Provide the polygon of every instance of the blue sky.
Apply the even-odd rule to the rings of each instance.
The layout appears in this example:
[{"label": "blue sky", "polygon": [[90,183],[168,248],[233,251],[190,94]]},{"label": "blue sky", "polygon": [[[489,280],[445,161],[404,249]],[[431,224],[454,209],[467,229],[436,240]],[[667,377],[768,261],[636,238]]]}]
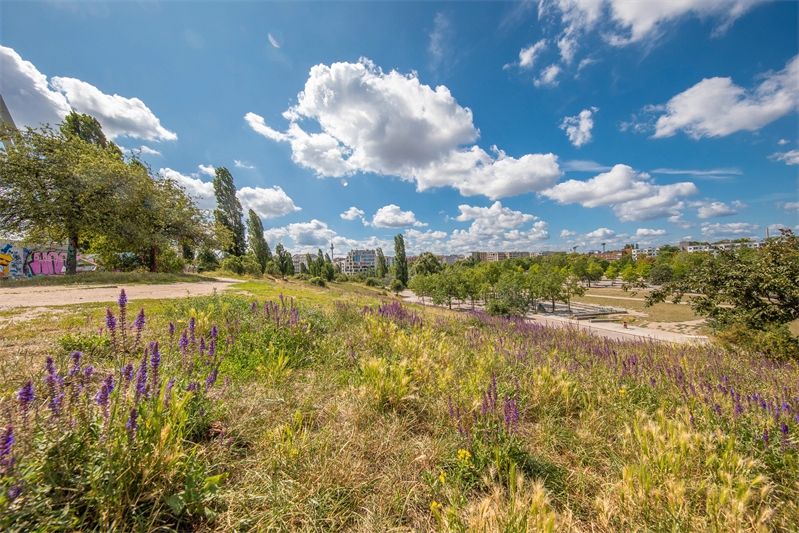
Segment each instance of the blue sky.
[{"label": "blue sky", "polygon": [[179,180],[203,207],[212,207],[210,181],[214,166],[227,166],[233,173],[242,203],[261,214],[271,244],[281,241],[297,251],[335,243],[337,250],[388,244],[394,234],[404,231],[410,250],[461,253],[479,249],[523,250],[592,249],[632,242],[648,244],[764,235],[767,227],[799,225],[799,44],[799,3],[750,0],[705,0],[651,3],[620,0],[546,0],[522,3],[422,3],[2,2],[0,41],[0,90],[19,126],[57,120],[71,108],[94,114],[119,145],[135,151],[156,171]]}]

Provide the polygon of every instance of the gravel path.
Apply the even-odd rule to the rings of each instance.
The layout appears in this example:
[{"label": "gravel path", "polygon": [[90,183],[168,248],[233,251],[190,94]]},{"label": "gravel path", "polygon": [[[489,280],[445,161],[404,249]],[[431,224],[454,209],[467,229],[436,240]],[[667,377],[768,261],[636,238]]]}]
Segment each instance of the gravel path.
[{"label": "gravel path", "polygon": [[167,299],[180,297],[210,295],[214,290],[223,291],[239,280],[217,279],[216,281],[202,282],[181,282],[169,284],[98,285],[56,286],[35,286],[12,288],[0,288],[0,310],[34,307],[47,307],[100,302],[115,302],[119,295],[120,289],[124,288],[130,300],[149,299]]}]

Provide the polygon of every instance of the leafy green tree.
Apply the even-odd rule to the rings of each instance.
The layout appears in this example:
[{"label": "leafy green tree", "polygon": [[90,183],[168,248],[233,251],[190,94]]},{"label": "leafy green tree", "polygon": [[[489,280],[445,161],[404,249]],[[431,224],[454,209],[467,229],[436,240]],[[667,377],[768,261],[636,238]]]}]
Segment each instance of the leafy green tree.
[{"label": "leafy green tree", "polygon": [[567,275],[563,281],[562,290],[562,296],[567,304],[569,312],[571,312],[571,299],[575,296],[580,296],[585,294],[585,289],[580,282],[579,278],[574,275]]},{"label": "leafy green tree", "polygon": [[424,252],[415,261],[411,269],[413,275],[420,275],[437,273],[442,270],[442,265],[435,256],[430,252]]},{"label": "leafy green tree", "polygon": [[2,132],[3,144],[0,154],[0,224],[5,231],[22,234],[29,240],[43,242],[68,242],[65,273],[76,274],[77,252],[82,237],[101,228],[115,226],[129,204],[128,189],[134,186],[127,181],[132,169],[114,151],[95,143],[85,141],[77,135],[67,135],[45,127],[37,130],[29,128],[22,132],[6,129]]},{"label": "leafy green tree", "polygon": [[397,234],[394,238],[395,256],[393,265],[395,278],[402,282],[403,286],[407,286],[409,277],[405,249],[404,238],[402,234]]},{"label": "leafy green tree", "polygon": [[595,282],[601,280],[604,273],[604,269],[603,269],[601,264],[593,259],[591,259],[588,264],[586,270],[585,277],[583,278],[587,282],[589,289],[591,286],[591,282]]},{"label": "leafy green tree", "polygon": [[610,280],[616,280],[619,276],[619,269],[615,264],[611,263],[606,269],[604,274],[606,278]]},{"label": "leafy green tree", "polygon": [[267,262],[271,259],[271,251],[268,244],[265,239],[263,225],[261,219],[254,210],[248,209],[248,225],[247,223],[249,248],[261,268],[261,273],[265,272]]},{"label": "leafy green tree", "polygon": [[789,332],[788,324],[799,319],[799,239],[791,230],[782,230],[781,235],[769,240],[760,250],[737,250],[720,252],[717,257],[707,257],[705,261],[688,272],[683,278],[667,283],[647,297],[647,304],[663,301],[670,296],[677,302],[690,293],[690,304],[696,313],[708,317],[709,324],[728,342],[780,357],[799,357],[799,340]]},{"label": "leafy green tree", "polygon": [[620,272],[620,276],[625,283],[632,284],[637,282],[641,278],[636,268],[634,263],[627,263]]},{"label": "leafy green tree", "polygon": [[285,249],[281,242],[275,248],[274,259],[277,270],[281,276],[289,276],[294,274],[294,267],[291,253]]},{"label": "leafy green tree", "polygon": [[388,271],[387,263],[382,248],[378,247],[376,251],[376,261],[375,274],[377,278],[383,278],[387,275]]},{"label": "leafy green tree", "polygon": [[669,282],[673,280],[673,270],[670,264],[666,261],[659,261],[651,267],[647,280],[652,284],[659,285]]},{"label": "leafy green tree", "polygon": [[236,256],[244,256],[246,249],[242,207],[236,195],[236,190],[232,175],[225,167],[216,167],[213,183],[217,205],[214,214],[218,239],[225,253]]},{"label": "leafy green tree", "polygon": [[565,277],[561,269],[548,263],[539,273],[535,278],[534,282],[535,292],[538,297],[551,302],[551,311],[555,312],[555,305],[556,301],[563,300],[563,288]]}]

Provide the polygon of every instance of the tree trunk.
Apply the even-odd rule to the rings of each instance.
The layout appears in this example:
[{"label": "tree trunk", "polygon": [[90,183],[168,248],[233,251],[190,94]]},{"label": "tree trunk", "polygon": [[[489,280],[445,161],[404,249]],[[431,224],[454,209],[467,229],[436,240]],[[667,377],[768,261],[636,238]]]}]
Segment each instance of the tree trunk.
[{"label": "tree trunk", "polygon": [[552,302],[552,311],[554,314],[555,310],[555,300],[553,297]]},{"label": "tree trunk", "polygon": [[150,272],[156,272],[157,268],[157,246],[151,246],[150,248],[148,260],[148,267]]},{"label": "tree trunk", "polygon": [[77,258],[78,236],[77,232],[69,236],[67,251],[65,273],[68,275],[75,275],[77,271]]}]

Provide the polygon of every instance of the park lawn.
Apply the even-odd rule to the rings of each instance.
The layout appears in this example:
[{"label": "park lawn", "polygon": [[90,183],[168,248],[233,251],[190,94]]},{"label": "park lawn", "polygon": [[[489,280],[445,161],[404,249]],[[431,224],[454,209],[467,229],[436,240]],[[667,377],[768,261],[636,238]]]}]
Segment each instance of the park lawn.
[{"label": "park lawn", "polygon": [[167,284],[181,282],[199,282],[214,281],[214,277],[189,273],[161,273],[139,272],[101,272],[80,272],[72,276],[63,275],[59,276],[38,276],[21,279],[6,279],[0,280],[0,288],[10,288],[35,286],[100,285],[143,284]]},{"label": "park lawn", "polygon": [[572,301],[597,305],[627,309],[645,313],[650,321],[657,322],[682,322],[700,319],[688,305],[668,303],[658,303],[646,308],[644,300],[625,300],[614,298],[605,298],[601,296],[595,296],[589,292],[584,295],[579,297],[575,297]]},{"label": "park lawn", "polygon": [[[134,501],[146,503],[123,516],[170,529],[213,531],[313,530],[358,531],[710,531],[789,530],[799,519],[796,423],[784,415],[779,419],[746,402],[741,414],[724,385],[746,396],[756,392],[768,402],[789,392],[793,399],[799,370],[795,365],[766,365],[756,357],[693,346],[605,341],[575,331],[440,309],[399,306],[391,293],[351,283],[333,283],[323,289],[300,281],[257,280],[235,285],[239,292],[202,297],[128,302],[129,321],[142,306],[147,317],[142,340],[161,342],[161,380],[182,375],[177,339],[196,316],[198,336],[205,337],[213,325],[219,326],[219,380],[207,393],[210,423],[204,436],[170,449],[165,458],[191,456],[211,474],[223,475],[219,491],[207,492],[207,512],[183,516],[168,505],[171,487],[161,480],[174,471],[161,471]],[[0,356],[0,404],[13,408],[10,394],[32,376],[36,381],[43,424],[48,425],[46,390],[41,381],[44,354],[54,355],[59,368],[69,369],[69,350],[81,348],[99,378],[87,384],[85,405],[92,404],[100,379],[117,364],[102,343],[106,304],[88,304],[37,316],[2,331],[11,339],[40,339],[46,344],[27,353],[37,366]],[[41,491],[28,495],[4,517],[27,516],[44,530],[62,513]],[[87,437],[83,448],[52,448],[53,457],[20,456],[19,467],[28,469],[34,460],[59,462],[92,446],[102,453],[104,441]],[[105,529],[95,521],[125,511],[108,498],[109,513],[79,514],[72,530]],[[157,433],[143,433],[128,444],[136,451],[141,442],[160,442]],[[68,492],[74,508],[91,501],[81,491]],[[779,442],[779,422],[789,423],[789,441]],[[192,345],[189,356],[199,365],[207,355]],[[24,449],[27,437],[21,430],[16,444]],[[77,468],[68,484],[88,472]],[[770,442],[760,438],[765,427],[772,433]],[[187,394],[185,381],[179,381],[178,394]],[[296,305],[298,321],[290,321],[292,306]],[[127,443],[122,419],[116,426]],[[163,405],[156,394],[147,405]],[[142,354],[130,353],[134,364]]]}]

